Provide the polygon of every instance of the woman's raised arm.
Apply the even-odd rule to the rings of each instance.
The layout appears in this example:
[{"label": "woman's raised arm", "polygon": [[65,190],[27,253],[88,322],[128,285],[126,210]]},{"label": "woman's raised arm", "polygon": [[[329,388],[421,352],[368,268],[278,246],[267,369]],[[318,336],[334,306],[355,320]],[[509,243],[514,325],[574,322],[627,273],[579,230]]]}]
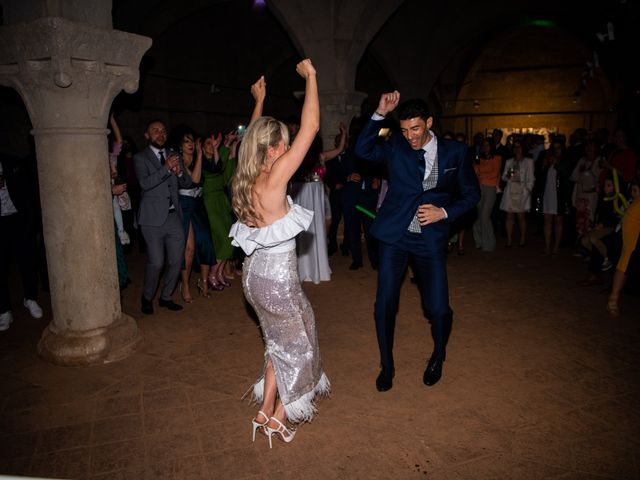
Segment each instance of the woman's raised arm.
[{"label": "woman's raised arm", "polygon": [[266,96],[266,83],[263,75],[251,86],[251,93],[254,98],[255,102],[254,109],[251,116],[250,123],[251,123],[256,119],[262,116],[263,109]]},{"label": "woman's raised arm", "polygon": [[319,130],[320,122],[320,113],[316,73],[316,71],[309,59],[305,59],[296,65],[296,72],[306,80],[305,97],[301,115],[300,128],[289,150],[284,153],[273,165],[269,178],[269,183],[283,184],[287,183],[302,163],[315,137]]}]

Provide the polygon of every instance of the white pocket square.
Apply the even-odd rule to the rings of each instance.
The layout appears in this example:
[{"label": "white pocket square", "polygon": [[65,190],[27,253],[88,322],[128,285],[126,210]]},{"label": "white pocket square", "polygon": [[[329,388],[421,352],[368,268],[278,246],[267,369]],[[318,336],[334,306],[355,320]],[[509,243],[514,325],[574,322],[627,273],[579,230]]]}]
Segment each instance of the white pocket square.
[{"label": "white pocket square", "polygon": [[447,168],[444,170],[444,174],[445,173],[457,170],[457,167],[452,167],[451,168]]}]

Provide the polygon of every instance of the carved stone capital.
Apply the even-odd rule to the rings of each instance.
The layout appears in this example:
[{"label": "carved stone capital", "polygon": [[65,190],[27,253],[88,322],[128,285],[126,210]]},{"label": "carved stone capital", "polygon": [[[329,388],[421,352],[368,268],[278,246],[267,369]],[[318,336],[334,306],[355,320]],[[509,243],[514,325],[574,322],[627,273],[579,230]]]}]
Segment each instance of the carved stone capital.
[{"label": "carved stone capital", "polygon": [[121,312],[115,254],[113,211],[107,164],[107,118],[112,101],[121,89],[133,94],[138,88],[140,59],[152,42],[147,38],[58,17],[45,17],[0,28],[0,84],[18,89],[30,115],[35,139],[44,232],[50,278],[53,319],[43,333],[37,349],[43,358],[62,365],[78,365],[113,361],[129,354],[142,339],[134,319]]},{"label": "carved stone capital", "polygon": [[59,17],[44,17],[29,22],[0,27],[0,84],[15,88],[21,95],[29,112],[35,128],[60,127],[104,126],[112,100],[121,89],[131,94],[138,89],[140,60],[151,44],[151,39],[137,35],[75,22]]}]

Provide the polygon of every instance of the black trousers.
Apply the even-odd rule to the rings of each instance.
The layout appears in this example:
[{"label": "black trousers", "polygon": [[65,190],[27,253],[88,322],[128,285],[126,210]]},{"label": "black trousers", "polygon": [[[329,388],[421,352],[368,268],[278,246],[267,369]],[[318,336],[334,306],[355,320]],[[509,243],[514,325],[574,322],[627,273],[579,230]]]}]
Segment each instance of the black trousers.
[{"label": "black trousers", "polygon": [[343,203],[343,210],[345,226],[345,235],[349,248],[353,262],[359,264],[363,263],[361,242],[362,236],[362,232],[364,232],[369,260],[373,268],[377,268],[379,263],[378,252],[378,242],[370,233],[370,229],[373,219],[356,209],[356,204],[372,212],[375,212],[377,196],[363,194],[355,199],[351,198],[346,198]]},{"label": "black trousers", "polygon": [[343,216],[343,208],[342,189],[337,190],[332,188],[329,195],[330,207],[332,216],[328,234],[328,246],[329,250],[337,250],[338,246],[337,241],[337,234],[339,226]]},{"label": "black trousers", "polygon": [[22,275],[23,291],[24,298],[33,300],[37,300],[37,277],[35,260],[36,256],[36,237],[32,222],[21,213],[16,213],[8,216],[0,216],[0,313],[11,310],[9,282],[10,265],[12,257],[16,262]]}]

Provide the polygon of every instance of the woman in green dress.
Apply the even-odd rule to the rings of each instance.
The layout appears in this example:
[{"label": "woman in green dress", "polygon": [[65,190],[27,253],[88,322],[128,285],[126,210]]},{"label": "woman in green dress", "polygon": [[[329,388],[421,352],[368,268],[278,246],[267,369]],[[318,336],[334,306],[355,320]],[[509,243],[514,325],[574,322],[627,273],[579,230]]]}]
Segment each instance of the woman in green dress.
[{"label": "woman in green dress", "polygon": [[214,247],[217,258],[217,264],[211,268],[209,275],[209,281],[213,289],[220,290],[231,285],[225,280],[225,269],[228,262],[231,266],[234,255],[234,248],[228,235],[233,222],[232,209],[226,189],[229,185],[235,170],[236,161],[237,135],[227,135],[225,143],[229,146],[220,146],[222,138],[220,133],[216,138],[213,134],[203,142],[203,162],[202,166],[205,180],[203,188],[203,197],[209,220]]}]

